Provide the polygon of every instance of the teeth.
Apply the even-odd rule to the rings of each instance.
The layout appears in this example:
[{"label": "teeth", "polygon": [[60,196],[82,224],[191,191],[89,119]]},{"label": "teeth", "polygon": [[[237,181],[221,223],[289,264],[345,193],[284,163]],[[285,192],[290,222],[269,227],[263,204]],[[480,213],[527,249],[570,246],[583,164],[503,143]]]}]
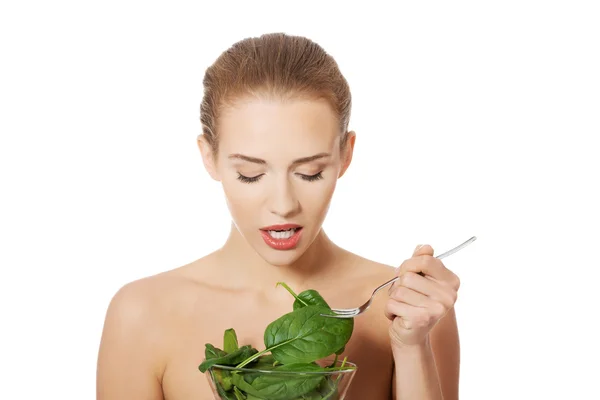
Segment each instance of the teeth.
[{"label": "teeth", "polygon": [[292,237],[296,230],[297,229],[293,228],[288,230],[283,231],[279,231],[269,230],[268,232],[271,237],[275,239],[287,239],[291,237]]}]

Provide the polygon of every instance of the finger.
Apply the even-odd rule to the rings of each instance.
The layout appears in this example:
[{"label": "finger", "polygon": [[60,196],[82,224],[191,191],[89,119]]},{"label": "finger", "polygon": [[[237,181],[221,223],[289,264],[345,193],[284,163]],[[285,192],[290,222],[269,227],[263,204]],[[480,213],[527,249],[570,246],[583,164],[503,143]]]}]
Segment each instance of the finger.
[{"label": "finger", "polygon": [[447,284],[452,285],[456,283],[457,279],[456,275],[446,268],[442,261],[434,257],[427,255],[423,255],[414,257],[404,261],[399,268],[398,275],[400,275],[405,272],[412,272],[417,273],[421,272],[425,275],[429,276],[438,281],[443,282],[447,282]]},{"label": "finger", "polygon": [[415,292],[417,292],[435,302],[438,302],[450,308],[456,301],[457,293],[454,289],[448,286],[440,284],[439,282],[420,276],[412,272],[406,272],[394,283],[398,284],[397,289],[404,287]]},{"label": "finger", "polygon": [[[433,256],[434,252],[433,248],[429,245],[417,245],[413,253],[413,257],[421,256],[424,255],[428,255]],[[419,271],[418,274],[422,276],[426,276],[423,272]]]},{"label": "finger", "polygon": [[423,314],[413,317],[397,317],[392,320],[392,325],[397,328],[408,330],[413,330],[417,329],[426,328],[430,324],[429,320],[427,316]]},{"label": "finger", "polygon": [[[424,245],[420,244],[418,245],[417,245],[413,252],[413,257],[421,255],[433,255],[433,248],[429,245]],[[388,292],[388,296],[394,290],[396,286],[396,282],[395,282],[389,287]],[[397,276],[398,274],[403,271],[401,270],[402,264],[401,266],[397,268]],[[418,271],[417,272],[420,276],[425,276],[424,272]]]},{"label": "finger", "polygon": [[419,244],[421,245],[417,245],[413,252],[413,257],[419,256],[422,255],[426,255],[433,256],[434,252],[434,250],[430,245],[424,244]]},{"label": "finger", "polygon": [[407,320],[403,318],[397,317],[392,320],[392,325],[396,328],[398,328],[406,330],[411,330],[413,327],[413,323],[409,320]]},{"label": "finger", "polygon": [[399,286],[391,293],[390,298],[394,300],[399,301],[412,306],[419,307],[423,308],[432,306],[433,300],[427,296],[423,294],[405,286]]},{"label": "finger", "polygon": [[397,317],[410,319],[411,318],[416,318],[420,316],[422,312],[422,308],[413,306],[396,300],[391,299],[387,301],[384,312],[387,318],[393,321]]},{"label": "finger", "polygon": [[423,308],[413,306],[400,302],[391,299],[386,306],[385,316],[390,320],[391,320],[394,325],[398,325],[402,328],[410,330],[411,329],[423,328],[431,323],[431,313]]},{"label": "finger", "polygon": [[401,318],[402,323],[406,329],[419,328],[430,326],[438,321],[446,314],[447,310],[441,303],[435,303],[434,307],[428,308],[413,306],[397,300],[390,299],[386,304],[384,313],[388,319],[395,323]]},{"label": "finger", "polygon": [[[400,279],[396,280],[398,281],[393,282],[391,286],[389,287],[388,291],[388,295],[389,297],[396,288],[397,288],[397,284],[398,284]],[[419,272],[416,274],[422,277],[426,277],[424,273],[420,272]]]}]

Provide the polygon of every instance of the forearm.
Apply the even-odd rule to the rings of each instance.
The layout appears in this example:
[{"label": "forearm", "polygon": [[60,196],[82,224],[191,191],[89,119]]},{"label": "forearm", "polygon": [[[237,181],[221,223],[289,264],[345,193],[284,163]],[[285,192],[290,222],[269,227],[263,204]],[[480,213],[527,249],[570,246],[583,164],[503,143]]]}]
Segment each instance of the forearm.
[{"label": "forearm", "polygon": [[395,367],[395,400],[442,400],[443,397],[433,352],[428,339],[424,344],[420,345],[401,347],[402,348],[394,347],[393,352]]}]

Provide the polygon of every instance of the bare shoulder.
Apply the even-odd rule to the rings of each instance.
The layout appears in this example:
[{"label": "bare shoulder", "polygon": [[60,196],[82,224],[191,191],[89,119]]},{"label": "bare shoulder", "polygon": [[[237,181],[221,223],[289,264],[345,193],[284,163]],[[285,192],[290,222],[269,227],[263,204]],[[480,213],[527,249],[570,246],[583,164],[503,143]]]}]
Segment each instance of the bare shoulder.
[{"label": "bare shoulder", "polygon": [[108,310],[117,313],[124,313],[131,318],[150,322],[154,319],[149,314],[160,316],[160,311],[171,309],[172,303],[185,299],[186,294],[196,294],[201,293],[200,287],[203,286],[202,272],[210,273],[210,267],[214,261],[214,254],[210,254],[191,263],[157,274],[141,278],[126,284],[119,289],[112,299]]},{"label": "bare shoulder", "polygon": [[198,293],[198,283],[188,277],[185,272],[187,268],[184,266],[159,274],[138,279],[123,285],[114,295],[109,303],[104,322],[98,355],[97,376],[97,399],[108,399],[142,398],[156,400],[163,399],[161,382],[172,341],[174,325],[170,319],[177,318],[172,311],[178,308],[178,304],[186,304],[193,293]]},{"label": "bare shoulder", "polygon": [[110,399],[141,398],[156,400],[163,399],[160,383],[161,370],[160,356],[162,352],[159,346],[153,346],[152,343],[160,343],[161,330],[154,328],[161,327],[153,310],[154,306],[158,303],[152,293],[158,282],[154,279],[145,278],[125,285],[118,290],[111,300],[107,310],[102,333],[98,357],[97,374],[97,400]]},{"label": "bare shoulder", "polygon": [[111,300],[108,313],[124,314],[130,318],[130,321],[138,321],[147,319],[139,317],[148,316],[150,310],[161,304],[160,299],[164,299],[164,294],[174,290],[178,283],[175,279],[171,279],[170,272],[146,277],[127,283],[118,290]]},{"label": "bare shoulder", "polygon": [[146,327],[155,323],[160,319],[162,310],[169,308],[169,302],[174,300],[177,295],[193,284],[182,275],[179,268],[162,273],[141,278],[123,285],[115,294],[111,300],[107,312],[107,318],[117,318],[131,327],[137,326],[142,327]]},{"label": "bare shoulder", "polygon": [[[396,267],[372,260],[366,258],[351,252],[347,252],[349,259],[351,260],[350,265],[352,265],[351,271],[352,279],[364,282],[374,283],[378,282],[380,284],[394,277],[397,271]],[[376,287],[372,287],[373,290]]]}]

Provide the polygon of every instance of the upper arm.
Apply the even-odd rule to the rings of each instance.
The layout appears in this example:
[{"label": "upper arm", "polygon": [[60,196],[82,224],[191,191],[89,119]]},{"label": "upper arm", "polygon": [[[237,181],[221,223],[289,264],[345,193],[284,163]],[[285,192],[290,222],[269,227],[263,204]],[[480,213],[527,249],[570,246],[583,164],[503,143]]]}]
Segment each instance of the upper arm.
[{"label": "upper arm", "polygon": [[120,289],[111,300],[107,311],[99,349],[97,371],[97,400],[128,400],[135,399],[162,400],[163,396],[161,387],[159,355],[160,349],[160,334],[156,327],[154,315],[144,282],[133,282]]},{"label": "upper arm", "polygon": [[459,382],[460,354],[459,337],[455,311],[453,306],[447,313],[434,327],[430,333],[430,340],[444,400],[457,400],[459,397]]}]

